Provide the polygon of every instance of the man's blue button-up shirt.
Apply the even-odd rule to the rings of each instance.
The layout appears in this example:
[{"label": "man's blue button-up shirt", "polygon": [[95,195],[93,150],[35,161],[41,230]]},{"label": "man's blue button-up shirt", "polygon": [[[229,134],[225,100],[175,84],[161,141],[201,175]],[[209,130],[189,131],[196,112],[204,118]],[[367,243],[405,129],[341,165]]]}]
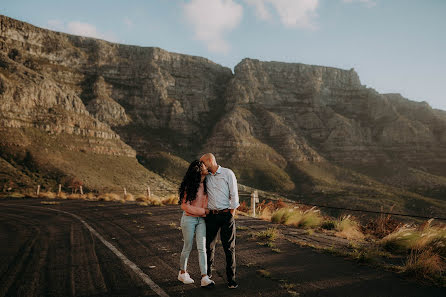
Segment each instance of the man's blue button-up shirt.
[{"label": "man's blue button-up shirt", "polygon": [[209,173],[206,177],[206,181],[208,197],[208,208],[212,210],[233,209],[237,209],[239,205],[239,197],[238,192],[237,181],[235,175],[232,170],[219,166],[215,174]]}]

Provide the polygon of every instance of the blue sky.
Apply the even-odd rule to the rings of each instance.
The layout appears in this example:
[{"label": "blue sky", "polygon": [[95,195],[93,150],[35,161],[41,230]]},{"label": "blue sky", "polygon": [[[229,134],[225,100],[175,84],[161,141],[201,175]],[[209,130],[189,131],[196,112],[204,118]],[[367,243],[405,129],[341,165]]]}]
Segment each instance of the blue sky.
[{"label": "blue sky", "polygon": [[382,93],[400,93],[411,100],[426,101],[433,107],[446,110],[446,0],[129,0],[125,1],[103,0],[52,1],[7,0],[0,4],[0,13],[42,27],[74,34],[90,36],[121,43],[143,46],[156,46],[170,51],[206,57],[219,64],[232,68],[245,57],[269,61],[295,62],[336,67],[346,69],[355,68],[364,84]]}]

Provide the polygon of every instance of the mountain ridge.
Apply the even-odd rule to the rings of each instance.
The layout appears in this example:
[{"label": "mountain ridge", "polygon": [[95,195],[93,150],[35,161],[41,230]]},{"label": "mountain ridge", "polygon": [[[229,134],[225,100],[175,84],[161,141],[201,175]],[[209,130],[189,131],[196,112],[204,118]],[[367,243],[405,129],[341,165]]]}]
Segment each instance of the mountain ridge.
[{"label": "mountain ridge", "polygon": [[[1,102],[0,133],[3,139],[0,144],[1,157],[14,167],[34,172],[23,160],[27,153],[57,169],[59,175],[69,175],[88,180],[88,174],[92,174],[91,165],[77,161],[83,169],[66,172],[60,161],[39,152],[33,133],[41,134],[42,139],[52,138],[54,154],[77,160],[77,155],[88,154],[88,160],[124,157],[130,170],[136,166],[141,174],[174,190],[189,161],[205,152],[213,152],[221,164],[233,169],[241,183],[265,190],[320,199],[337,197],[331,201],[341,204],[358,203],[366,207],[396,204],[398,209],[416,209],[420,203],[426,206],[426,212],[443,211],[446,188],[446,111],[432,109],[427,103],[410,101],[398,94],[381,94],[361,84],[359,76],[354,69],[347,70],[299,63],[269,62],[246,58],[234,67],[234,72],[205,58],[168,52],[158,48],[123,45],[43,29],[0,15],[0,90]],[[104,184],[121,188],[128,179],[109,176]],[[101,176],[86,184],[99,191]],[[148,181],[135,179],[133,183],[135,187]],[[0,180],[6,182],[13,177],[5,175]],[[40,175],[50,176],[53,168]]]}]

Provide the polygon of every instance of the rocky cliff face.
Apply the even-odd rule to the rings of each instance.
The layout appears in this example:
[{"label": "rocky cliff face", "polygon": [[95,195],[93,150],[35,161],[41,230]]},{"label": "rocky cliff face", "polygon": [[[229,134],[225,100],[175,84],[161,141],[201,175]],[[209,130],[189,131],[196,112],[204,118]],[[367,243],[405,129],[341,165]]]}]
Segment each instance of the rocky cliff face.
[{"label": "rocky cliff face", "polygon": [[[129,46],[44,30],[0,15],[0,81],[1,111],[0,124],[3,132],[30,127],[54,136],[72,135],[78,138],[67,146],[73,151],[137,158],[141,164],[170,178],[181,178],[187,162],[207,151],[214,152],[221,164],[233,168],[242,183],[269,190],[305,193],[347,191],[358,193],[374,192],[373,197],[395,195],[396,191],[414,190],[418,193],[430,193],[438,199],[446,188],[446,112],[432,109],[428,104],[410,101],[396,94],[381,94],[362,85],[356,71],[328,67],[244,59],[232,71],[204,58],[166,52],[162,49]],[[3,142],[3,151],[15,141],[10,139]]]}]

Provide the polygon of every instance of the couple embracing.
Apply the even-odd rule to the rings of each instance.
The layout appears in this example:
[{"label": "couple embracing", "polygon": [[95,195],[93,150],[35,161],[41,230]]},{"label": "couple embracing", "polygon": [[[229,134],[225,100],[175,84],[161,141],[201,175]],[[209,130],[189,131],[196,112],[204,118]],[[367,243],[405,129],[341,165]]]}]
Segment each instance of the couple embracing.
[{"label": "couple embracing", "polygon": [[209,153],[191,163],[184,177],[179,190],[180,198],[179,202],[183,211],[183,215],[181,219],[181,227],[183,235],[184,243],[180,259],[180,270],[177,278],[185,284],[195,283],[187,271],[187,262],[193,245],[193,241],[195,236],[198,253],[202,287],[214,287],[215,283],[211,278],[218,231],[220,231],[220,237],[226,258],[226,273],[229,288],[238,288],[235,279],[236,266],[235,257],[235,240],[236,232],[234,214],[239,205],[239,201],[236,176],[230,169],[219,166],[213,154]]}]

